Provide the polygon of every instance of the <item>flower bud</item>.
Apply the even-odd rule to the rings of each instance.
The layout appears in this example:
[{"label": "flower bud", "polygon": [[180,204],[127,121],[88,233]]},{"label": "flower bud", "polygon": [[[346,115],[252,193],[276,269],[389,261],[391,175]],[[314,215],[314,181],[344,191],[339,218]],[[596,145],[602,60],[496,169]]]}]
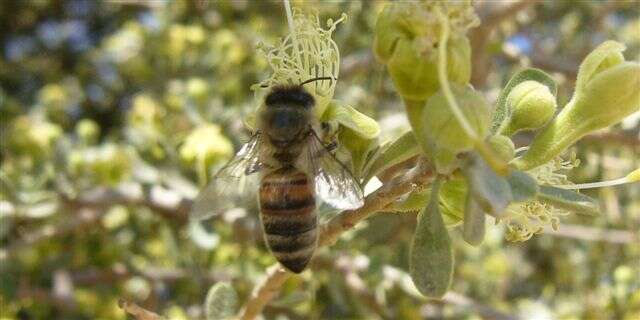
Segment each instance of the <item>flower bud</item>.
[{"label": "flower bud", "polygon": [[510,138],[506,136],[502,135],[495,135],[489,138],[488,142],[491,148],[501,160],[503,160],[507,162],[513,160],[515,153],[515,148],[514,144]]},{"label": "flower bud", "polygon": [[553,121],[539,133],[525,154],[513,163],[520,169],[530,169],[545,163],[551,160],[586,134],[615,124],[634,112],[640,111],[640,64],[635,62],[619,62],[619,53],[625,48],[620,44],[613,42],[606,42],[590,54],[581,65],[574,95],[570,101]]},{"label": "flower bud", "polygon": [[[439,90],[440,86],[437,70],[438,68],[438,55],[436,51],[427,55],[421,55],[416,49],[413,42],[405,39],[399,40],[391,57],[387,65],[389,73],[399,94],[405,99],[416,100],[425,100]],[[449,42],[447,49],[447,65],[448,79],[453,83],[457,83],[462,85],[468,83],[471,73],[470,55],[471,49],[467,38],[459,38]]]},{"label": "flower bud", "polygon": [[588,55],[581,64],[578,73],[576,83],[576,93],[582,90],[596,76],[607,69],[612,67],[625,61],[622,52],[626,49],[624,45],[615,41],[606,41],[599,46]]},{"label": "flower bud", "polygon": [[459,4],[402,3],[389,5],[382,11],[377,20],[374,43],[374,54],[379,61],[387,65],[388,70],[396,88],[403,98],[409,100],[425,100],[439,90],[439,84],[437,72],[438,56],[437,46],[442,26],[437,14],[438,9],[448,15],[450,27],[453,31],[447,46],[447,66],[448,78],[452,83],[465,84],[469,81],[471,72],[470,54],[471,50],[465,33],[468,28],[475,25],[477,19],[471,6],[467,3]]},{"label": "flower bud", "polygon": [[529,80],[519,84],[510,91],[506,99],[507,109],[510,113],[499,132],[504,135],[510,136],[522,130],[533,130],[543,127],[553,116],[557,106],[555,98],[548,87],[538,82]]}]

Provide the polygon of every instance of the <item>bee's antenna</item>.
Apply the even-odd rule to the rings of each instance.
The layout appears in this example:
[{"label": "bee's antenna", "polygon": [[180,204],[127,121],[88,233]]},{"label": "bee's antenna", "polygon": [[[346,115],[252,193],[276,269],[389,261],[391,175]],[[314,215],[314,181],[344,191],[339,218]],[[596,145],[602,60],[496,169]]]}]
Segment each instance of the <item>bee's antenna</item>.
[{"label": "bee's antenna", "polygon": [[321,80],[337,80],[336,78],[330,77],[315,77],[317,78],[312,78],[302,82],[298,85],[302,86],[308,83]]}]

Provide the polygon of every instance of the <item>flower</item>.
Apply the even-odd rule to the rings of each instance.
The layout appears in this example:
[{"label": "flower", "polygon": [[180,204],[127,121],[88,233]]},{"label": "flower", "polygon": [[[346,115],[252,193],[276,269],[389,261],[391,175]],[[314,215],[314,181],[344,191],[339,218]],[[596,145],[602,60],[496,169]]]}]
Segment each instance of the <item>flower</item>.
[{"label": "flower", "polygon": [[346,14],[342,15],[340,19],[334,21],[330,18],[327,22],[327,29],[322,28],[317,14],[310,14],[306,15],[294,9],[290,29],[290,34],[274,47],[259,46],[265,53],[268,63],[272,70],[271,77],[251,87],[256,91],[258,96],[265,93],[264,89],[279,85],[296,85],[310,79],[321,77],[328,77],[334,80],[321,80],[305,85],[305,89],[314,96],[316,103],[316,116],[320,118],[333,97],[336,84],[339,74],[340,56],[337,44],[332,40],[331,36],[337,25],[347,18]]}]

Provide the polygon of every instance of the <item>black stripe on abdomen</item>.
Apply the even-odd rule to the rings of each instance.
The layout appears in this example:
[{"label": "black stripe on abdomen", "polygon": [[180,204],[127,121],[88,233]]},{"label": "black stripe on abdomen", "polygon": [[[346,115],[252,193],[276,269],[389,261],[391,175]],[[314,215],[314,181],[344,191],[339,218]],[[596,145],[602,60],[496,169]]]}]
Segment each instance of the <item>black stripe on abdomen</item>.
[{"label": "black stripe on abdomen", "polygon": [[261,209],[266,210],[274,211],[278,211],[283,210],[283,211],[304,210],[310,207],[315,207],[315,198],[312,196],[301,199],[289,200],[261,201]]},{"label": "black stripe on abdomen", "polygon": [[268,234],[284,236],[295,236],[309,231],[316,228],[317,224],[315,216],[311,217],[305,217],[302,219],[294,219],[286,217],[269,219],[266,219],[263,214],[263,224],[265,233]]}]

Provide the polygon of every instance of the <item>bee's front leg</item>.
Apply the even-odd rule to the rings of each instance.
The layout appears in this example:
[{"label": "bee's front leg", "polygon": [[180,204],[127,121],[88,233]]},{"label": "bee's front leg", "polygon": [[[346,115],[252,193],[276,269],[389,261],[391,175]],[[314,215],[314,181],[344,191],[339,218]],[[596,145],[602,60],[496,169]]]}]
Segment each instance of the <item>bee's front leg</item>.
[{"label": "bee's front leg", "polygon": [[326,150],[333,153],[338,147],[338,140],[337,136],[338,130],[338,124],[334,121],[330,122],[322,122],[321,127],[323,135],[322,134],[323,139],[322,140],[324,146],[325,146]]}]

